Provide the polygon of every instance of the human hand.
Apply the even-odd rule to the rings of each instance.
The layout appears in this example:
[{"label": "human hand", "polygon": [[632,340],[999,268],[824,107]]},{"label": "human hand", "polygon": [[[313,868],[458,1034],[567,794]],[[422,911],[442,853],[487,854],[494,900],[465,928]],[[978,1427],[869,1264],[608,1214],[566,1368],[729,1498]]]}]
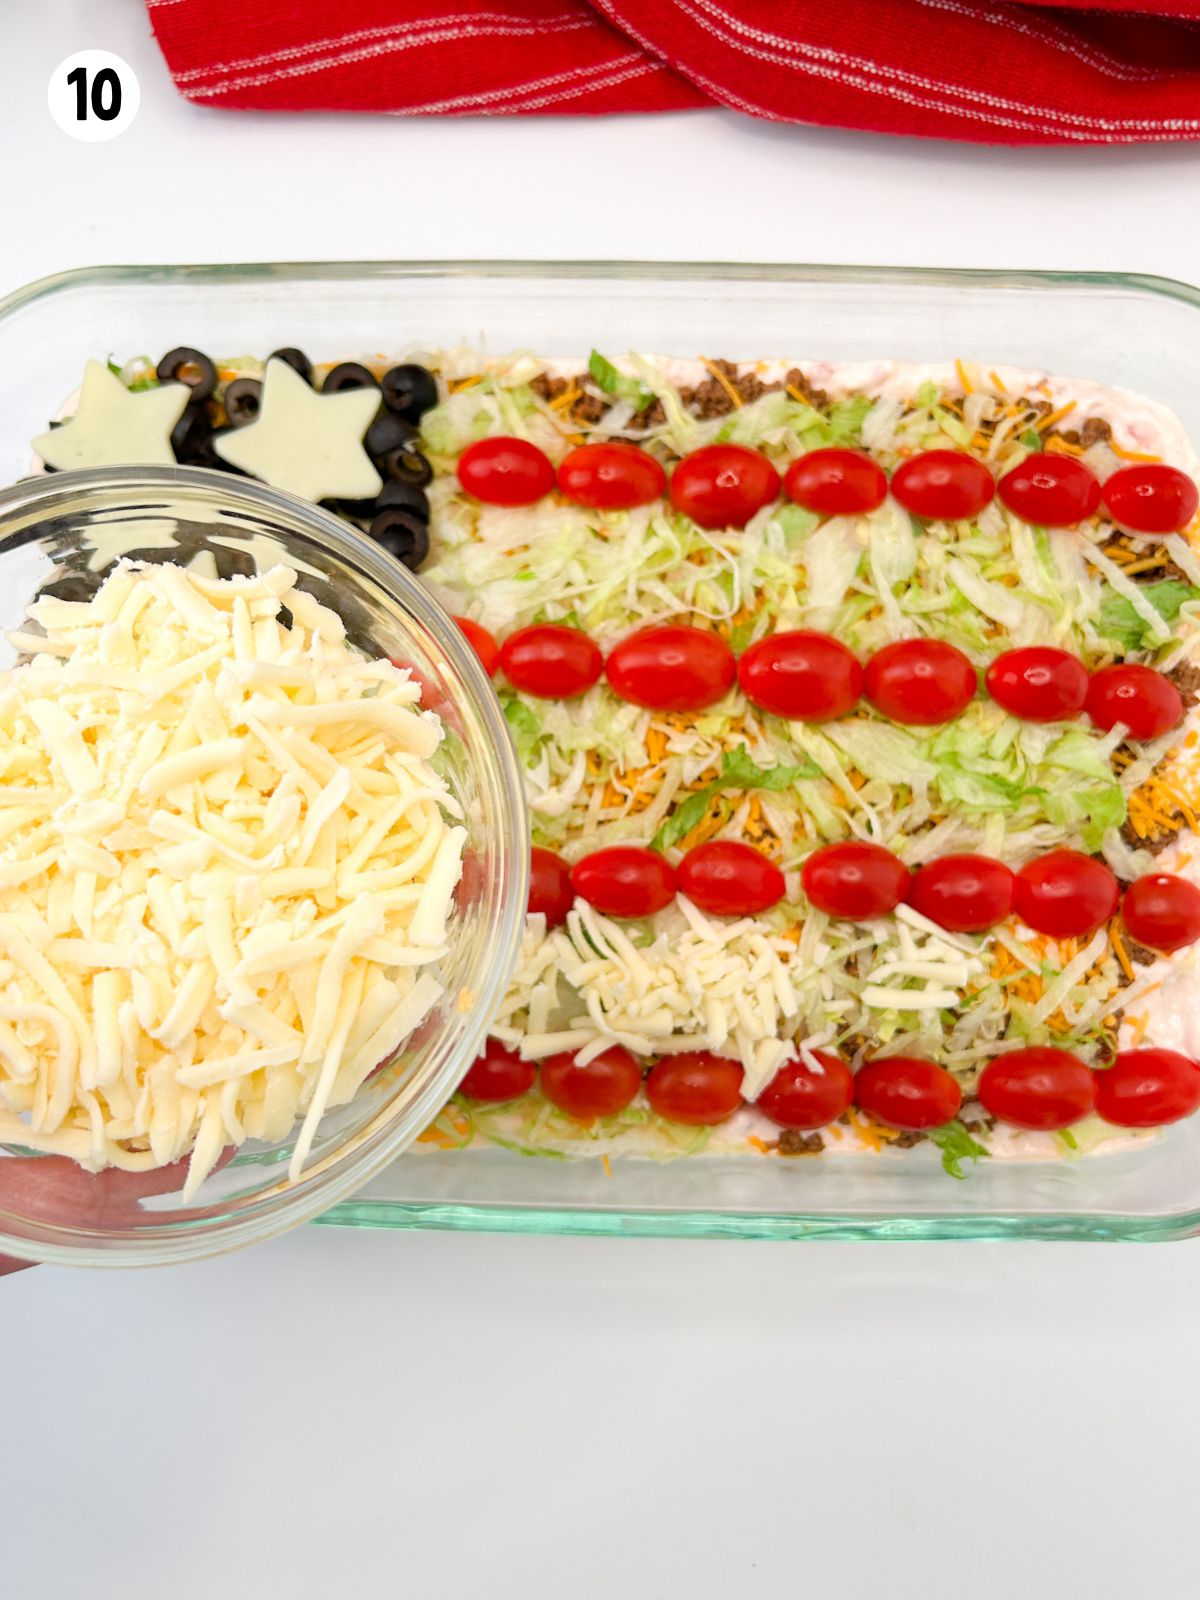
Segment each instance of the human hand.
[{"label": "human hand", "polygon": [[[128,1172],[113,1168],[90,1174],[69,1158],[54,1156],[0,1158],[0,1212],[10,1208],[27,1217],[64,1226],[85,1213],[99,1226],[135,1228],[146,1218],[138,1202],[149,1196],[170,1193],[182,1188],[187,1174],[188,1160],[144,1172]],[[0,1277],[15,1272],[35,1263],[0,1255]]]}]

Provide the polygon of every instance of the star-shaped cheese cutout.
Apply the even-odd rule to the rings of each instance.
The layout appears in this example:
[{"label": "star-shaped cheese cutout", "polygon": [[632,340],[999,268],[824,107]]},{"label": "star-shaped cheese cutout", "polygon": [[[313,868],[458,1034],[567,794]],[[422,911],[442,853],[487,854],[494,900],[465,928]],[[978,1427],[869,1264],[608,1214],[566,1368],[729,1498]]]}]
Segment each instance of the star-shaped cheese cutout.
[{"label": "star-shaped cheese cutout", "polygon": [[189,400],[188,386],[174,382],[137,392],[127,389],[123,382],[96,359],[86,364],[76,410],[69,420],[33,441],[33,448],[47,465],[60,470],[130,464],[176,464],[170,437]]},{"label": "star-shaped cheese cutout", "polygon": [[330,498],[369,499],[381,492],[382,480],[363,446],[363,438],[381,405],[376,387],[346,390],[330,395],[319,394],[285,361],[271,358],[266,365],[258,419],[252,423],[216,438],[214,447],[222,459],[270,485],[313,501]]}]

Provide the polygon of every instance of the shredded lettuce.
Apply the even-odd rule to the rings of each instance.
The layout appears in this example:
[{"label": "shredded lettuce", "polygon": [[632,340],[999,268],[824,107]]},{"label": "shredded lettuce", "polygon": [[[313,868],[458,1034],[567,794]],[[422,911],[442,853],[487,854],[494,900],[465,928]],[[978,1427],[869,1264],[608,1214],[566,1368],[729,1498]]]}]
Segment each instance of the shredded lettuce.
[{"label": "shredded lettuce", "polygon": [[[1162,635],[1152,629],[1127,598],[1109,590],[1101,601],[1097,622],[1098,631],[1106,638],[1119,644],[1123,652],[1154,647]],[[1173,624],[1178,620],[1181,608],[1185,603],[1200,600],[1200,589],[1177,579],[1168,579],[1141,586],[1141,593],[1167,624]]]},{"label": "shredded lettuce", "polygon": [[123,365],[117,363],[114,356],[110,353],[106,363],[108,370],[119,379],[133,392],[140,392],[156,388],[160,386],[154,363],[146,356],[139,356],[132,358]]},{"label": "shredded lettuce", "polygon": [[519,757],[526,761],[543,737],[543,729],[541,721],[525,701],[514,694],[501,692],[500,699],[504,716]]},{"label": "shredded lettuce", "polygon": [[868,395],[858,395],[853,397],[835,402],[829,410],[823,425],[828,443],[841,445],[861,443],[862,426],[874,403]]},{"label": "shredded lettuce", "polygon": [[472,388],[450,395],[436,407],[427,412],[421,420],[421,436],[423,444],[432,454],[449,457],[458,455],[470,444],[486,436],[499,421],[498,412],[479,388]]},{"label": "shredded lettuce", "polygon": [[743,746],[725,752],[719,776],[703,788],[694,792],[675,809],[653,837],[650,848],[662,851],[669,848],[688,835],[706,816],[713,799],[729,789],[761,789],[776,792],[786,790],[803,778],[820,777],[820,770],[812,761],[763,769],[754,761]]},{"label": "shredded lettuce", "polygon": [[644,410],[654,398],[653,391],[638,379],[623,374],[598,351],[593,349],[589,357],[588,366],[589,373],[600,389],[615,398],[633,403],[636,413]]},{"label": "shredded lettuce", "polygon": [[943,1168],[950,1177],[961,1180],[968,1176],[961,1166],[964,1160],[975,1162],[990,1156],[990,1151],[971,1136],[959,1119],[954,1119],[930,1131],[928,1137],[940,1149]]}]

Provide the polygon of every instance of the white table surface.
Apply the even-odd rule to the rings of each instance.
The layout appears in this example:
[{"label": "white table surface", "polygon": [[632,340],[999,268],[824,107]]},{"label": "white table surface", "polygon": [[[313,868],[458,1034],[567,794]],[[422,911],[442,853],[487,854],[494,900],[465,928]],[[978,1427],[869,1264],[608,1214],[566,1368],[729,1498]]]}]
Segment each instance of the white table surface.
[{"label": "white table surface", "polygon": [[[0,1592],[14,1600],[360,1596],[649,1598],[823,1595],[838,1599],[1193,1600],[1200,1247],[746,1245],[358,1233],[314,1227],[247,1254],[195,1267],[125,1276],[36,1270],[0,1281]],[[0,292],[58,268],[109,261],[402,256],[621,256],[1119,268],[1200,278],[1200,149],[1014,153],[771,127],[711,112],[656,120],[431,122],[216,114],[175,97],[136,0],[46,0],[6,19],[0,103]],[[56,132],[45,110],[45,80],[61,56],[81,47],[112,48],[137,66],[144,100],[136,126],[112,145],[81,146]]]}]

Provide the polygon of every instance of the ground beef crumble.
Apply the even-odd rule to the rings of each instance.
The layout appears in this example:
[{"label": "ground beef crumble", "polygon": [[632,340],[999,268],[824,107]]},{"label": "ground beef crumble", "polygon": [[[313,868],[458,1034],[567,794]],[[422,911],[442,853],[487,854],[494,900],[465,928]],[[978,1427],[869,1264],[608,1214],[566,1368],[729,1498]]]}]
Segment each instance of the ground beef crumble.
[{"label": "ground beef crumble", "polygon": [[1178,665],[1169,671],[1166,675],[1179,691],[1186,706],[1190,708],[1200,702],[1200,667],[1185,662]]},{"label": "ground beef crumble", "polygon": [[1143,542],[1134,540],[1128,535],[1115,531],[1099,546],[1103,553],[1116,559],[1118,552],[1124,553],[1127,559],[1131,556],[1140,561],[1149,559],[1152,554],[1158,558],[1155,567],[1137,575],[1140,583],[1157,582],[1167,579],[1188,582],[1187,576],[1162,549],[1147,550]]},{"label": "ground beef crumble", "polygon": [[825,1149],[824,1142],[819,1133],[807,1133],[800,1130],[787,1129],[782,1131],[776,1145],[779,1154],[786,1156],[817,1155]]},{"label": "ground beef crumble", "polygon": [[699,420],[708,420],[723,417],[735,409],[734,401],[716,378],[711,378],[692,388],[680,389],[681,405]]},{"label": "ground beef crumble", "polygon": [[1141,966],[1147,966],[1153,964],[1158,958],[1157,952],[1137,942],[1126,933],[1125,938],[1126,949],[1132,963]]},{"label": "ground beef crumble", "polygon": [[575,380],[552,377],[543,372],[534,377],[530,382],[529,387],[534,394],[548,403],[558,398],[570,388]]},{"label": "ground beef crumble", "polygon": [[724,416],[735,409],[735,402],[730,393],[729,387],[741,398],[742,393],[736,365],[724,360],[714,360],[709,364],[726,379],[725,384],[715,375],[703,380],[697,386],[680,388],[680,398],[683,406],[700,420],[707,420]]},{"label": "ground beef crumble", "polygon": [[1169,830],[1150,837],[1143,837],[1138,834],[1130,821],[1126,820],[1120,828],[1120,835],[1124,842],[1134,849],[1144,849],[1155,857],[1177,840],[1184,827],[1182,819]]},{"label": "ground beef crumble", "polygon": [[552,377],[545,373],[540,373],[531,380],[529,386],[533,393],[548,403],[558,400],[572,389],[577,389],[581,392],[566,412],[569,420],[589,425],[599,422],[610,409],[612,402],[592,386],[589,378],[584,373],[573,378]]},{"label": "ground beef crumble", "polygon": [[634,416],[627,425],[629,431],[644,431],[662,426],[666,420],[666,413],[661,401],[656,397],[644,410]]},{"label": "ground beef crumble", "polygon": [[1027,396],[1022,396],[1015,402],[1019,409],[1033,413],[1039,418],[1050,415],[1054,409],[1053,405],[1048,399],[1032,399]]},{"label": "ground beef crumble", "polygon": [[831,402],[827,392],[814,386],[799,368],[793,368],[788,370],[785,376],[785,388],[800,394],[810,405],[819,410],[827,408]]},{"label": "ground beef crumble", "polygon": [[1108,442],[1112,437],[1112,428],[1108,422],[1100,418],[1090,418],[1085,420],[1080,431],[1080,443],[1085,450],[1100,442]]},{"label": "ground beef crumble", "polygon": [[[1149,966],[1158,959],[1157,953],[1133,940],[1126,930],[1123,935],[1123,941],[1131,966],[1136,968]],[[1125,1001],[1119,998],[1120,992],[1128,988],[1133,982],[1134,978],[1121,963],[1116,974],[1117,993],[1113,1002],[1113,1012],[1118,1014]],[[1103,1044],[1105,1035],[1101,1034],[1098,1043]]]},{"label": "ground beef crumble", "polygon": [[[816,409],[826,409],[831,403],[827,392],[813,386],[798,368],[789,369],[783,382],[765,382],[752,371],[741,372],[735,362],[715,358],[708,363],[714,374],[694,385],[681,387],[679,394],[682,407],[699,420],[711,420],[726,416],[736,408],[730,387],[743,405],[752,404],[763,396],[786,387],[799,394]],[[569,409],[569,419],[585,426],[599,422],[614,403],[594,389],[586,373],[570,378],[552,377],[542,372],[532,379],[529,386],[533,393],[549,404],[575,387],[582,393]],[[655,398],[640,412],[633,415],[625,427],[628,432],[645,432],[662,426],[667,418],[661,401]]]},{"label": "ground beef crumble", "polygon": [[604,418],[612,404],[597,393],[586,391],[574,403],[570,409],[570,414],[573,420],[587,424],[595,424]]}]

